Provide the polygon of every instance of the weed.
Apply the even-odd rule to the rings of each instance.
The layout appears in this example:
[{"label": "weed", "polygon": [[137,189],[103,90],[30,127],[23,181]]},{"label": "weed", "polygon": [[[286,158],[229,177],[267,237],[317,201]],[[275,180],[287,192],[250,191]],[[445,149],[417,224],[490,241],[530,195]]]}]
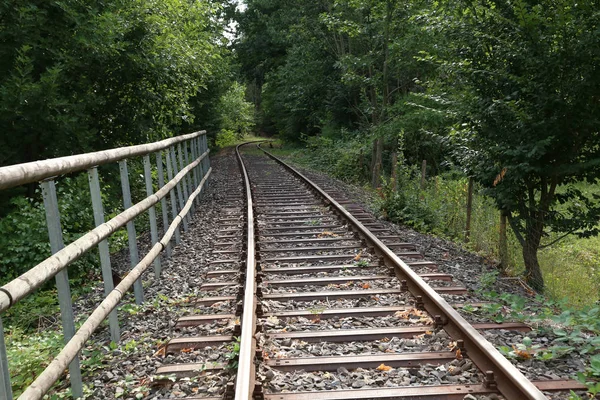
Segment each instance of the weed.
[{"label": "weed", "polygon": [[360,260],[355,262],[355,266],[356,265],[360,267],[368,267],[369,265],[369,261],[364,259],[362,259]]},{"label": "weed", "polygon": [[326,308],[325,306],[315,306],[311,308],[309,308],[310,313],[313,315],[312,320],[313,322],[317,323],[321,321],[321,317]]},{"label": "weed", "polygon": [[227,345],[227,352],[224,357],[228,360],[227,369],[237,370],[239,363],[240,341],[240,337],[234,337],[233,341]]},{"label": "weed", "polygon": [[484,273],[480,276],[480,277],[479,281],[481,290],[490,290],[495,284],[496,283],[499,272],[500,271],[492,271]]}]

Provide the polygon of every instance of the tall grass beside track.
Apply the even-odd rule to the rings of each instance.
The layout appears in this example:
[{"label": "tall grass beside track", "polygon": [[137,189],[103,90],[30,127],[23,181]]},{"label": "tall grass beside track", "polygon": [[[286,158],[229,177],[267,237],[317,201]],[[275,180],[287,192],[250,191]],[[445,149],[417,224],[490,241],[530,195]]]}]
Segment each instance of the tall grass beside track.
[{"label": "tall grass beside track", "polygon": [[[372,190],[367,183],[366,171],[360,171],[360,154],[355,143],[341,144],[337,143],[320,147],[302,148],[276,145],[272,151],[298,165],[323,172],[349,183],[362,186],[371,196],[373,206],[390,220],[404,224],[424,233],[429,233],[449,239],[492,260],[498,260],[500,222],[499,213],[492,200],[484,196],[476,186],[474,190],[470,242],[465,244],[466,205],[468,178],[458,173],[449,173],[429,178],[425,189],[421,191],[418,171],[399,168],[398,193],[394,193],[388,179],[379,190]],[[600,237],[585,239],[569,236],[551,247],[541,250],[538,254],[546,285],[546,294],[551,298],[557,300],[565,299],[570,306],[579,307],[591,305],[600,300]],[[510,228],[508,232],[508,254],[509,262],[507,275],[520,276],[524,270],[521,247]]]}]

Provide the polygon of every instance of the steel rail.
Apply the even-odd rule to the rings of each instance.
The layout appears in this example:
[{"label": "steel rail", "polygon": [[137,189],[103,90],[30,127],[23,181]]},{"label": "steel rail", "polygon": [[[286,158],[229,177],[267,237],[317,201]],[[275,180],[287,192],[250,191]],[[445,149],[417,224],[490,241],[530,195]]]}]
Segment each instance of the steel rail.
[{"label": "steel rail", "polygon": [[103,240],[157,203],[168,194],[182,179],[208,156],[210,150],[208,150],[184,168],[171,180],[155,193],[122,212],[113,218],[90,231],[29,270],[0,288],[0,313],[8,309],[35,290],[73,262],[97,245]]},{"label": "steel rail", "polygon": [[[421,296],[427,311],[434,316],[441,316],[444,323],[444,329],[455,339],[464,339],[468,355],[475,365],[489,377],[494,377],[494,382],[487,382],[492,385],[496,385],[501,394],[509,400],[547,400],[546,396],[512,364],[468,322],[414,271],[349,212],[317,185],[298,171],[284,162],[280,159],[257,145],[262,151],[289,171],[307,184],[330,204],[336,212],[353,225],[354,229],[358,232],[375,248],[376,252],[394,266],[398,277],[407,281],[409,291],[415,296]],[[487,372],[491,371],[493,375]]]},{"label": "steel rail", "polygon": [[88,169],[92,167],[123,160],[128,158],[150,154],[167,148],[171,146],[200,136],[206,134],[206,130],[179,136],[148,144],[137,145],[106,150],[77,155],[56,158],[26,163],[17,164],[0,168],[0,190],[43,180],[47,178]]},{"label": "steel rail", "polygon": [[235,400],[247,400],[252,399],[256,373],[256,369],[254,363],[254,358],[256,347],[255,331],[256,327],[256,271],[255,248],[254,221],[252,195],[249,177],[242,158],[239,149],[243,144],[236,146],[236,154],[244,177],[247,206],[247,236],[246,281],[244,289],[243,308],[241,323],[240,349],[236,380],[235,393]]},{"label": "steel rail", "polygon": [[190,195],[181,211],[176,216],[159,242],[154,245],[147,254],[105,298],[86,320],[81,327],[49,365],[21,395],[18,400],[28,400],[41,399],[53,385],[62,375],[69,364],[83,348],[86,342],[109,314],[119,303],[123,296],[148,267],[152,265],[154,261],[166,247],[180,224],[191,208],[195,199],[200,193],[212,170],[210,168],[194,192]]}]

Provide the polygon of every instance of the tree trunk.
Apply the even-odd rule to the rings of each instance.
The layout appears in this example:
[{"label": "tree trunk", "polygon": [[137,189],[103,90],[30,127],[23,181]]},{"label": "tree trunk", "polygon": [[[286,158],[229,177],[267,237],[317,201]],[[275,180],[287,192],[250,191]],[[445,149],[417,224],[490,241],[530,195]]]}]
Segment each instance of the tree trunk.
[{"label": "tree trunk", "polygon": [[544,289],[544,282],[537,255],[537,250],[538,246],[533,244],[529,241],[525,241],[527,242],[523,248],[523,255],[526,271],[525,270],[526,279],[529,285],[538,292],[542,293]]},{"label": "tree trunk", "polygon": [[469,243],[470,239],[471,229],[472,203],[473,197],[473,189],[474,181],[473,177],[470,177],[468,183],[467,195],[466,216],[465,239],[465,243]]},{"label": "tree trunk", "polygon": [[392,189],[394,194],[397,193],[398,189],[397,177],[398,161],[396,152],[395,151],[392,155],[391,177],[392,183]]},{"label": "tree trunk", "polygon": [[380,180],[381,174],[382,164],[383,138],[377,138],[374,142],[373,146],[374,155],[374,159],[372,171],[372,186],[375,188],[379,187],[381,182]]},{"label": "tree trunk", "polygon": [[543,216],[545,212],[544,210],[536,212],[531,212],[529,221],[527,221],[524,241],[523,244],[523,255],[525,267],[525,274],[528,284],[537,291],[543,292],[544,288],[544,282],[542,273],[539,264],[537,254],[540,245],[543,232]]},{"label": "tree trunk", "polygon": [[501,210],[500,213],[500,222],[499,241],[499,245],[500,267],[504,273],[508,268],[508,254],[507,231],[507,216],[505,212]]}]

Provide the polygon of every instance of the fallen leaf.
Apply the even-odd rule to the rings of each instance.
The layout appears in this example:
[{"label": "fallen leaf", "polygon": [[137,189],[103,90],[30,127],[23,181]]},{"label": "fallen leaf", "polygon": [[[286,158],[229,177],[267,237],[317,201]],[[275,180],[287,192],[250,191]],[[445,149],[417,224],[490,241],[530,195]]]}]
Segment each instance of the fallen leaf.
[{"label": "fallen leaf", "polygon": [[389,371],[393,368],[390,366],[388,366],[382,363],[376,369],[380,371]]},{"label": "fallen leaf", "polygon": [[190,353],[194,351],[194,348],[184,348],[180,350],[182,351],[180,352],[185,353]]},{"label": "fallen leaf", "polygon": [[166,353],[166,346],[164,345],[160,347],[154,354],[155,358],[156,356],[160,356],[164,357]]},{"label": "fallen leaf", "polygon": [[517,348],[513,345],[513,349],[515,353],[517,356],[518,357],[526,360],[531,358],[532,356],[532,355],[529,351],[525,350],[521,350]]},{"label": "fallen leaf", "polygon": [[460,349],[457,349],[455,355],[457,360],[462,360],[463,358],[462,354]]},{"label": "fallen leaf", "polygon": [[368,283],[364,283],[362,286],[363,289],[368,289],[372,286]]}]

